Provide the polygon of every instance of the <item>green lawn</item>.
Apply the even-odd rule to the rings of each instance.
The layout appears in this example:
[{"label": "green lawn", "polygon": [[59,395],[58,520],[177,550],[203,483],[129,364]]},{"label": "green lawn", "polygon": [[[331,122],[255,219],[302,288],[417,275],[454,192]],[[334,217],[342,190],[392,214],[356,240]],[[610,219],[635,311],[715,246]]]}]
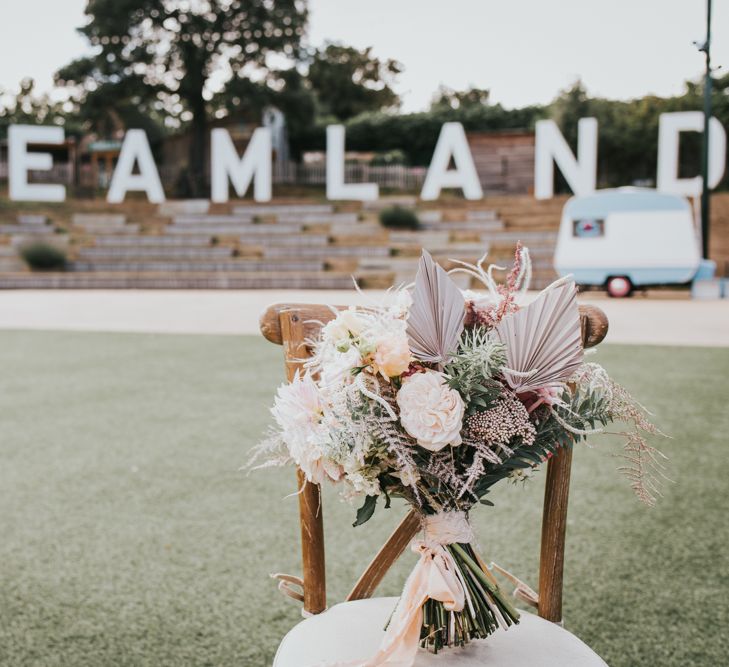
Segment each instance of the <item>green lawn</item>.
[{"label": "green lawn", "polygon": [[[300,618],[298,607],[278,594],[267,575],[275,571],[298,572],[296,498],[283,498],[295,488],[292,470],[275,470],[246,475],[238,470],[267,423],[272,391],[283,376],[279,349],[256,338],[1,332],[0,349],[0,665],[43,665],[256,666],[269,664],[280,637]],[[596,356],[654,412],[659,423],[673,438],[660,444],[671,459],[673,480],[656,510],[641,507],[617,472],[609,441],[596,438],[592,451],[581,445],[575,459],[568,537],[565,603],[565,625],[597,650],[612,667],[721,665],[729,654],[728,470],[729,466],[729,350],[606,346]],[[503,487],[495,494],[496,508],[480,510],[473,516],[483,553],[536,585],[542,479],[526,487]],[[379,512],[367,526],[351,529],[353,509],[328,491],[324,506],[327,529],[330,602],[338,602],[403,512],[401,507]],[[381,592],[396,595],[413,560],[407,555],[386,579]]]}]

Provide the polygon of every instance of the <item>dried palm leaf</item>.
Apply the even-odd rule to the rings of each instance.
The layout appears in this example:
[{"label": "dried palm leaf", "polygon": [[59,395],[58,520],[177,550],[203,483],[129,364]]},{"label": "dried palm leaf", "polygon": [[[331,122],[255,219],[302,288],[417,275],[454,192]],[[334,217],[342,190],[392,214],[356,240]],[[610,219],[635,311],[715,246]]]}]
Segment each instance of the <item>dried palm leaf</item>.
[{"label": "dried palm leaf", "polygon": [[557,385],[565,381],[580,365],[583,359],[579,310],[576,299],[576,290],[573,281],[557,285],[542,292],[534,302],[507,316],[495,328],[496,336],[507,347],[507,368],[504,372],[505,379],[513,390],[520,393]]},{"label": "dried palm leaf", "polygon": [[407,322],[407,332],[412,353],[415,358],[421,361],[444,365],[456,351],[464,325],[465,309],[465,300],[460,290],[443,269],[435,262],[427,251],[423,250],[416,277],[412,298],[412,304]]}]

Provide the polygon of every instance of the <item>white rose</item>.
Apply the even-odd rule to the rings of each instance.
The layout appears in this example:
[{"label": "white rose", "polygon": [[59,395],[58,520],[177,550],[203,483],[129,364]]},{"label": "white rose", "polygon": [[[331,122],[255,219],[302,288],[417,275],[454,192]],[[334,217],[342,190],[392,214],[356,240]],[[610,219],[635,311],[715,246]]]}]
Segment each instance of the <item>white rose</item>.
[{"label": "white rose", "polygon": [[402,318],[406,317],[412,305],[412,298],[410,292],[406,289],[401,289],[396,292],[393,303],[388,308],[388,314],[396,318]]},{"label": "white rose", "polygon": [[447,445],[457,446],[461,444],[460,434],[465,407],[460,394],[446,385],[442,374],[432,370],[412,374],[404,379],[396,398],[400,411],[400,420],[407,433],[417,440],[419,445],[431,451],[439,451]]},{"label": "white rose", "polygon": [[350,334],[356,337],[364,330],[366,323],[358,314],[354,307],[340,312],[337,317],[326,324],[322,330],[325,338],[336,343],[344,339],[348,339]]},{"label": "white rose", "polygon": [[363,363],[359,351],[353,347],[344,353],[337,352],[331,355],[322,365],[320,373],[320,387],[327,391],[336,390],[340,390],[342,386],[350,384],[353,380],[352,370]]}]

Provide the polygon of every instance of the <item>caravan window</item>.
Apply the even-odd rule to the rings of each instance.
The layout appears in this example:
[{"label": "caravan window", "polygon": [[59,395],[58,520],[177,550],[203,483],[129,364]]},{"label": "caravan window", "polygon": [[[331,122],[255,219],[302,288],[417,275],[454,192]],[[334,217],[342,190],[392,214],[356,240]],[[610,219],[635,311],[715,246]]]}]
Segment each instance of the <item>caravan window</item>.
[{"label": "caravan window", "polygon": [[573,236],[579,238],[594,238],[604,236],[604,219],[594,218],[582,218],[573,221]]}]

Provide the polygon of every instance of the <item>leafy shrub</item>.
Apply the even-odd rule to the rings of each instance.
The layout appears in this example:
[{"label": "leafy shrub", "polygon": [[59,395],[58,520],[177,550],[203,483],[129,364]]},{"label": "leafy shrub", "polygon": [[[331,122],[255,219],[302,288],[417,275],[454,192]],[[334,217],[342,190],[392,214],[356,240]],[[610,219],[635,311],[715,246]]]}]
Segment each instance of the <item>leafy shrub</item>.
[{"label": "leafy shrub", "polygon": [[61,270],[65,269],[67,259],[65,252],[61,249],[48,243],[40,241],[36,241],[25,245],[20,249],[20,255],[30,268],[34,270]]},{"label": "leafy shrub", "polygon": [[380,222],[384,227],[392,229],[399,229],[416,230],[420,228],[420,223],[417,216],[413,210],[404,208],[399,206],[394,206],[382,210],[379,216]]},{"label": "leafy shrub", "polygon": [[373,158],[370,163],[371,166],[405,165],[407,164],[407,156],[405,152],[399,149],[396,149],[385,152],[378,152]]}]

